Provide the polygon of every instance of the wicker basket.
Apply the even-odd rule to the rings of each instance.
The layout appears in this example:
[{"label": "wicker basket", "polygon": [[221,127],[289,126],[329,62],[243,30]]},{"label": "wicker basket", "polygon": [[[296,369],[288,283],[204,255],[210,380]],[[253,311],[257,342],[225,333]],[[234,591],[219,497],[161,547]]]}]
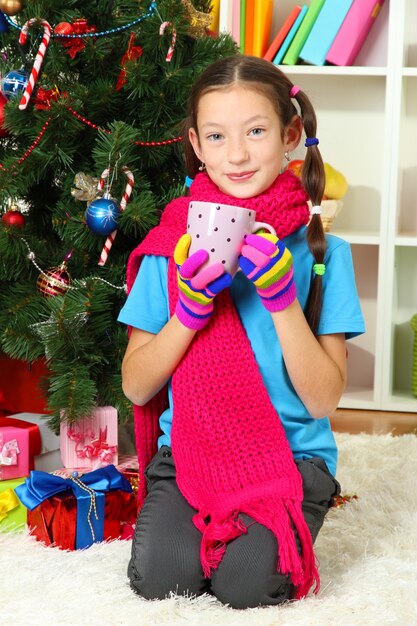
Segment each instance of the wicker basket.
[{"label": "wicker basket", "polygon": [[[323,228],[325,232],[329,232],[334,219],[338,215],[341,210],[343,206],[343,202],[340,200],[332,200],[323,200],[321,204],[322,209],[321,218],[323,224]],[[308,203],[311,209],[311,202]]]},{"label": "wicker basket", "polygon": [[417,398],[417,313],[410,319],[410,326],[414,332],[413,351],[412,373],[411,376],[411,386],[413,395]]}]

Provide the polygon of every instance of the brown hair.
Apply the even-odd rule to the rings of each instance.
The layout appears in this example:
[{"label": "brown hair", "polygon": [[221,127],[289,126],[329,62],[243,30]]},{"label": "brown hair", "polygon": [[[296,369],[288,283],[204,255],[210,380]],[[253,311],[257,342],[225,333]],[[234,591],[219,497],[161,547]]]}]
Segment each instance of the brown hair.
[{"label": "brown hair", "polygon": [[[258,57],[245,56],[237,54],[219,60],[211,64],[198,78],[191,91],[188,103],[188,114],[183,127],[183,143],[187,173],[192,179],[198,172],[200,163],[189,140],[188,132],[191,127],[198,133],[197,120],[199,103],[202,96],[211,91],[230,87],[235,84],[242,83],[264,93],[273,105],[280,120],[283,138],[286,129],[298,113],[293,101],[295,98],[300,108],[300,115],[307,138],[315,138],[317,125],[314,109],[307,95],[300,89],[292,99],[289,93],[293,85],[289,78],[273,64]],[[302,171],[302,183],[312,202],[313,206],[321,204],[325,185],[325,178],[323,162],[317,144],[307,148]],[[322,264],[326,249],[326,242],[320,215],[313,214],[307,229],[307,242],[316,264]],[[322,296],[322,279],[320,275],[313,275],[305,312],[306,318],[313,332],[316,333],[320,317]]]}]

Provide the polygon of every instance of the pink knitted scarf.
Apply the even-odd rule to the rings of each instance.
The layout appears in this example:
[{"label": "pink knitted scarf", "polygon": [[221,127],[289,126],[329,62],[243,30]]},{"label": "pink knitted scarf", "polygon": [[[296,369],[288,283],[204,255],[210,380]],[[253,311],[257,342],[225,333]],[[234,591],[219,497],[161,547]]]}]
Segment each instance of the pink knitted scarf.
[{"label": "pink knitted scarf", "polygon": [[[303,488],[284,429],[266,390],[247,336],[227,289],[216,297],[214,312],[208,325],[198,332],[172,378],[173,405],[174,409],[171,439],[179,489],[197,513],[192,520],[202,533],[201,551],[200,555],[204,573],[208,578],[221,560],[228,542],[247,531],[238,514],[245,513],[271,530],[278,541],[278,570],[290,577],[296,588],[296,598],[304,597],[315,582],[319,589],[319,577],[315,562],[311,536],[302,512]],[[307,195],[296,177],[288,171],[280,175],[263,195],[243,200],[223,194],[204,173],[197,175],[190,189],[190,197],[181,197],[170,202],[163,213],[160,224],[151,231],[129,258],[127,277],[129,290],[132,286],[143,254],[169,256],[168,287],[171,315],[174,311],[178,295],[176,269],[172,256],[177,240],[186,230],[187,211],[190,200],[210,201],[243,206],[257,211],[256,219],[272,224],[281,239],[308,222]],[[135,425],[139,463],[142,471],[155,452],[159,416],[165,407],[166,394],[163,390],[144,407],[135,407]],[[300,540],[301,552],[297,548],[294,528]],[[140,498],[146,494],[142,476]]]}]

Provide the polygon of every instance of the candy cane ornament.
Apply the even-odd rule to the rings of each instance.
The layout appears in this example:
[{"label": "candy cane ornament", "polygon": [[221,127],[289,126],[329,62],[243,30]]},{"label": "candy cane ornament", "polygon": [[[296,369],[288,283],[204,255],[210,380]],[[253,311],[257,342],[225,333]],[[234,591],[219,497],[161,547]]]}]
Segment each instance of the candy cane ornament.
[{"label": "candy cane ornament", "polygon": [[29,28],[35,23],[39,23],[44,27],[44,32],[29,78],[26,88],[20,100],[19,109],[24,110],[27,106],[33,92],[45,54],[51,35],[52,29],[49,23],[45,20],[37,18],[32,18],[26,22],[22,28],[19,38],[19,43],[22,45],[26,43]]},{"label": "candy cane ornament", "polygon": [[[134,186],[134,177],[131,171],[124,165],[122,169],[128,180],[119,206],[121,211],[124,211],[129,200]],[[117,233],[117,229],[115,229],[107,238],[103,247],[98,264],[99,266],[103,266],[106,262]],[[111,171],[109,167],[102,172],[98,185],[98,189],[103,191],[105,186],[105,181]]]},{"label": "candy cane ornament", "polygon": [[176,29],[173,27],[172,22],[166,21],[161,24],[159,32],[159,35],[162,36],[168,26],[172,26],[172,34],[171,43],[167,53],[165,61],[170,62],[172,58],[175,47],[177,34],[176,33]]}]

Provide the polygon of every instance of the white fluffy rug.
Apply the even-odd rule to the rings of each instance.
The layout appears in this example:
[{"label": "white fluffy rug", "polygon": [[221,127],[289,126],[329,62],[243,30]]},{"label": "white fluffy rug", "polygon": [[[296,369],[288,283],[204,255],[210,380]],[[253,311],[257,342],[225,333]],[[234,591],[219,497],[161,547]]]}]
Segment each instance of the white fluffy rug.
[{"label": "white fluffy rug", "polygon": [[193,626],[346,626],[417,625],[417,437],[413,435],[394,437],[387,435],[357,435],[337,434],[340,456],[338,479],[342,483],[342,494],[357,494],[358,499],[330,512],[316,543],[316,552],[319,559],[322,584],[320,595],[282,606],[238,611],[224,606],[209,596],[191,599],[174,597],[163,601],[144,601],[131,592],[125,574],[130,551],[130,542],[119,541],[97,544],[84,551],[64,552],[41,544],[26,534],[0,533],[0,623],[16,626],[46,625],[122,625],[153,626],[189,624]]}]

